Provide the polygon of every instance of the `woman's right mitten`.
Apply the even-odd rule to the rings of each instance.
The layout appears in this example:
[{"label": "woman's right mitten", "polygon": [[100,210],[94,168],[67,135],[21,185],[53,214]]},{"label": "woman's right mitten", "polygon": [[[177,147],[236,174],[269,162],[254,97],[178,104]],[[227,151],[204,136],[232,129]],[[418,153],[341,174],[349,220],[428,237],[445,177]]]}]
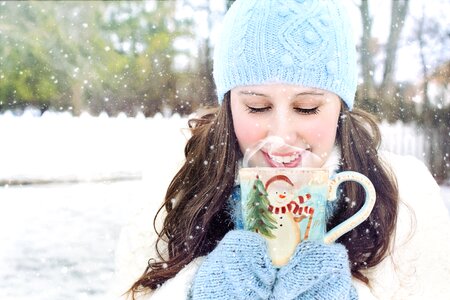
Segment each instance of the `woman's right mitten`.
[{"label": "woman's right mitten", "polygon": [[189,295],[189,299],[197,300],[202,299],[218,299],[222,300],[231,299],[268,299],[270,295],[276,276],[276,269],[272,266],[271,261],[267,253],[267,246],[264,239],[256,233],[243,230],[234,230],[227,233],[222,240],[212,252],[208,255],[199,268],[196,274],[191,287]]}]

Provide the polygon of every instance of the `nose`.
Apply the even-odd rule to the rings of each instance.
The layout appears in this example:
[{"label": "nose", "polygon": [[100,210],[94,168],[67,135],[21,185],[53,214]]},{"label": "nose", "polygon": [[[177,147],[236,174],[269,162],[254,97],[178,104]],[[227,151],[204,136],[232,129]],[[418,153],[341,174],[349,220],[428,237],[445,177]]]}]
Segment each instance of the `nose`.
[{"label": "nose", "polygon": [[294,120],[288,112],[282,111],[278,111],[273,119],[272,117],[271,124],[269,125],[270,131],[270,135],[277,136],[281,137],[286,143],[291,144],[295,144],[297,137],[297,129],[294,124]]},{"label": "nose", "polygon": [[280,193],[279,198],[284,199],[286,196],[282,194],[281,195]]}]

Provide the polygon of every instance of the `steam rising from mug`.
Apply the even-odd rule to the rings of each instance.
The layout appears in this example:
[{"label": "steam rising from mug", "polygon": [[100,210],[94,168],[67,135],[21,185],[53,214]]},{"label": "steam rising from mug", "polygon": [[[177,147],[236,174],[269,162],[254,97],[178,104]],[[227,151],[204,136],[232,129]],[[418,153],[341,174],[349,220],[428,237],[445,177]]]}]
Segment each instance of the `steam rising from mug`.
[{"label": "steam rising from mug", "polygon": [[[276,156],[276,154],[281,152],[286,153],[298,153],[301,157],[301,161],[297,167],[307,167],[318,168],[323,165],[324,161],[321,157],[304,148],[293,146],[286,143],[282,137],[276,136],[270,136],[262,140],[261,140],[252,147],[247,149],[244,154],[243,161],[243,167],[246,168],[250,166],[250,161],[256,153],[257,154],[262,148],[270,156]],[[252,167],[260,167],[262,166],[254,165]]]}]

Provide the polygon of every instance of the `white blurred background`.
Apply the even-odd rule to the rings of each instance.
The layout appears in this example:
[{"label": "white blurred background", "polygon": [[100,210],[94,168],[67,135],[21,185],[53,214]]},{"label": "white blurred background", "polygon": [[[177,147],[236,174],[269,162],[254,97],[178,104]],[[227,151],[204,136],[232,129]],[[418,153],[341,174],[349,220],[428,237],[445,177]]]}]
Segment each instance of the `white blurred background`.
[{"label": "white blurred background", "polygon": [[[1,144],[0,185],[0,299],[108,299],[114,273],[114,254],[121,227],[129,220],[133,212],[146,201],[160,202],[169,182],[182,161],[183,147],[188,135],[186,118],[181,118],[177,115],[167,119],[158,114],[153,118],[128,118],[123,115],[113,118],[102,115],[96,118],[83,113],[80,117],[73,117],[69,114],[46,112],[42,117],[33,117],[33,111],[29,110],[19,117],[7,112],[0,116]],[[414,129],[398,124],[391,125],[383,124],[385,139],[384,148],[400,153],[414,155],[420,158],[423,140]],[[442,195],[450,212],[450,186],[442,186]]]},{"label": "white blurred background", "polygon": [[[114,254],[121,227],[130,219],[135,209],[150,201],[159,203],[171,178],[182,162],[183,146],[188,136],[187,117],[180,117],[176,112],[187,115],[203,104],[211,104],[214,94],[210,71],[213,46],[226,8],[233,0],[212,1],[204,0],[149,1],[0,1],[0,300],[109,299],[114,273]],[[365,103],[382,121],[381,126],[384,138],[383,148],[397,153],[414,156],[433,166],[441,182],[442,197],[450,211],[449,152],[450,66],[448,0],[348,1],[359,52],[368,52],[372,60],[364,62],[360,59],[360,66],[373,64],[372,69],[365,71],[377,92],[383,92],[388,66],[393,67],[395,90],[382,104],[377,97]],[[405,20],[391,22],[391,3],[410,4]],[[362,47],[363,19],[372,21],[367,47]],[[387,50],[393,42],[398,42],[394,57],[388,55]],[[361,67],[360,92],[368,92]],[[362,18],[362,3],[369,3],[367,18]],[[391,42],[388,36],[399,28],[404,30]]]}]

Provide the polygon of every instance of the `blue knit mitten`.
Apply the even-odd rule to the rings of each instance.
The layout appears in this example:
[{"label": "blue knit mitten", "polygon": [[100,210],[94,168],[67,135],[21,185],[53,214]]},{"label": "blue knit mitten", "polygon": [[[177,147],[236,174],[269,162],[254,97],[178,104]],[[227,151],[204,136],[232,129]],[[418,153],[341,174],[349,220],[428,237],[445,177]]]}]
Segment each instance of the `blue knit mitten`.
[{"label": "blue knit mitten", "polygon": [[222,240],[217,246],[206,258],[200,266],[193,281],[189,294],[188,299],[198,300],[199,299],[219,299],[223,300],[230,299],[269,299],[276,276],[276,269],[272,266],[271,261],[267,253],[267,246],[263,238],[256,233],[242,230],[234,230],[227,233]]},{"label": "blue knit mitten", "polygon": [[328,245],[315,242],[305,241],[297,246],[295,253],[287,265],[280,268],[278,272],[272,295],[270,299],[281,299],[285,300],[298,299],[358,299],[357,293],[352,284],[348,255],[345,247],[340,244],[334,244]]}]

